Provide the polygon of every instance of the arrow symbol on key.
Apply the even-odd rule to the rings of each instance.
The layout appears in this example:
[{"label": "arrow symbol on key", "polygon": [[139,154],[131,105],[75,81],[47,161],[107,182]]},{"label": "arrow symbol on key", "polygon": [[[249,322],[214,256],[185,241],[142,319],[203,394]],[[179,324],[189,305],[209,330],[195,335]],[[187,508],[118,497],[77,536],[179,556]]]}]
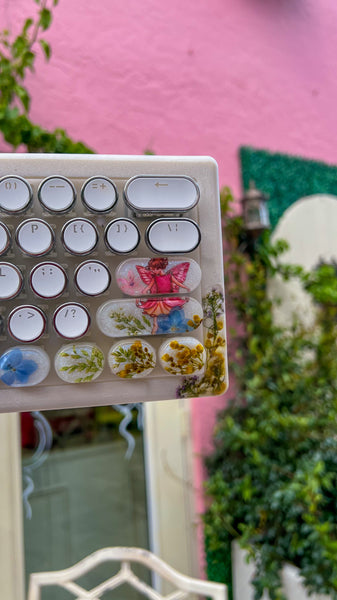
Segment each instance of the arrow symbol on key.
[{"label": "arrow symbol on key", "polygon": [[162,184],[158,182],[156,184],[155,182],[155,186],[158,188],[159,187],[166,187],[169,185],[167,184],[163,184],[162,182]]},{"label": "arrow symbol on key", "polygon": [[27,319],[34,317],[35,315],[35,313],[27,311],[29,312],[27,312],[28,316],[27,318],[29,318]]}]

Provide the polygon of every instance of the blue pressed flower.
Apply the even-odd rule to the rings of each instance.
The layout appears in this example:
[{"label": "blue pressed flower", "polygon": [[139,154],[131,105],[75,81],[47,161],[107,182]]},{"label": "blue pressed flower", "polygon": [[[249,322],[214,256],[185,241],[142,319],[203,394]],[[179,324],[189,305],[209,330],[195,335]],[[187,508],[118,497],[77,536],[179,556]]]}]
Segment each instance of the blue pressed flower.
[{"label": "blue pressed flower", "polygon": [[158,329],[157,333],[182,333],[194,329],[188,325],[188,322],[185,316],[183,309],[176,309],[171,311],[169,315],[166,316],[162,315],[158,316]]},{"label": "blue pressed flower", "polygon": [[0,378],[2,382],[9,386],[10,386],[17,382],[21,384],[27,383],[30,376],[33,373],[37,370],[38,366],[36,362],[30,359],[25,359],[21,350],[17,348],[5,353],[5,354],[0,357],[0,368],[3,372]]}]

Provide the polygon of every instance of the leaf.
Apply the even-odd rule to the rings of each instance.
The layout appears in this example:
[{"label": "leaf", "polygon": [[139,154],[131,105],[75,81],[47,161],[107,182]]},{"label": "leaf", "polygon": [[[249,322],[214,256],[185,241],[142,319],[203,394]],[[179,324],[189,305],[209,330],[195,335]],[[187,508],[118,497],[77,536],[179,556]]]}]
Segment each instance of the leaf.
[{"label": "leaf", "polygon": [[51,48],[48,42],[47,43],[44,39],[40,39],[39,42],[40,45],[44,53],[46,60],[49,60],[51,56]]},{"label": "leaf", "polygon": [[23,29],[23,33],[25,36],[28,30],[33,24],[34,22],[32,18],[27,18],[24,24]]},{"label": "leaf", "polygon": [[52,15],[50,10],[45,7],[41,9],[39,13],[40,17],[39,19],[39,23],[43,31],[47,30],[50,27],[52,19]]}]

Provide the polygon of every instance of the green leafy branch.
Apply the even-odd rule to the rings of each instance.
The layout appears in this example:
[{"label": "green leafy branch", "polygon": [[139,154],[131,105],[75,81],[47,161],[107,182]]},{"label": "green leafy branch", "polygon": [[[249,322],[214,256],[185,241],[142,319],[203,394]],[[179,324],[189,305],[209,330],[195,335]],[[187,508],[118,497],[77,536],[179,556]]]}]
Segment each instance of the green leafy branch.
[{"label": "green leafy branch", "polygon": [[53,131],[49,131],[32,122],[29,118],[31,99],[28,88],[23,84],[28,71],[33,72],[38,48],[43,52],[46,60],[51,58],[51,48],[44,35],[51,25],[52,21],[52,8],[58,4],[58,0],[34,0],[38,7],[36,16],[25,19],[20,32],[12,40],[10,31],[6,29],[0,32],[0,129],[6,142],[14,148],[24,145],[28,152],[85,153],[92,153],[92,150],[81,142],[74,142],[63,129],[58,128]]},{"label": "green leafy branch", "polygon": [[[232,367],[236,376],[235,389],[227,409],[218,415],[214,436],[214,448],[206,462],[209,476],[206,485],[210,505],[204,517],[208,554],[226,562],[230,540],[236,539],[255,560],[255,600],[260,599],[267,588],[271,600],[284,598],[280,576],[283,565],[288,562],[298,567],[309,592],[329,594],[332,599],[337,599],[337,425],[337,272],[335,263],[323,264],[308,274],[299,266],[283,264],[283,255],[289,245],[283,241],[272,244],[268,231],[249,248],[241,217],[233,209],[233,199],[228,189],[222,192],[226,288],[228,303],[236,316],[236,327],[230,331]],[[315,323],[310,327],[304,327],[296,317],[281,327],[274,323],[273,310],[278,301],[268,296],[268,282],[277,275],[286,280],[296,278],[313,298],[315,309]]]},{"label": "green leafy branch", "polygon": [[77,371],[86,373],[85,377],[80,377],[75,380],[76,383],[91,381],[96,373],[102,370],[104,362],[104,354],[96,347],[92,348],[90,353],[84,349],[77,350],[74,345],[71,353],[65,352],[61,352],[60,357],[69,358],[76,361],[74,364],[62,366],[60,370],[72,373]]},{"label": "green leafy branch", "polygon": [[116,325],[116,329],[124,331],[129,335],[136,335],[143,332],[151,330],[151,324],[148,318],[143,315],[139,318],[132,315],[127,315],[122,308],[115,311],[110,312],[110,318],[114,320]]}]

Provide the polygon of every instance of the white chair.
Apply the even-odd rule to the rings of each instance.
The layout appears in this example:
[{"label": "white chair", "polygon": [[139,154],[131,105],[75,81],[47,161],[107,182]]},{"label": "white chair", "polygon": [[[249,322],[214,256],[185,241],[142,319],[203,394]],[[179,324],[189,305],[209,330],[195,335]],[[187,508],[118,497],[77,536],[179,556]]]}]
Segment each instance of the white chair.
[{"label": "white chair", "polygon": [[[41,600],[40,589],[44,586],[56,585],[67,590],[74,595],[76,600],[100,600],[104,593],[121,585],[127,583],[151,600],[181,600],[191,594],[198,594],[218,600],[227,600],[227,587],[223,584],[205,581],[182,575],[152,553],[144,549],[128,547],[112,547],[98,550],[69,568],[59,571],[35,573],[31,574],[28,595],[28,600]],[[117,574],[90,590],[85,590],[73,580],[85,574],[100,564],[107,561],[117,561],[121,563],[121,567]],[[138,577],[132,572],[130,563],[140,563],[174,585],[177,589],[165,596],[162,595]]]}]

